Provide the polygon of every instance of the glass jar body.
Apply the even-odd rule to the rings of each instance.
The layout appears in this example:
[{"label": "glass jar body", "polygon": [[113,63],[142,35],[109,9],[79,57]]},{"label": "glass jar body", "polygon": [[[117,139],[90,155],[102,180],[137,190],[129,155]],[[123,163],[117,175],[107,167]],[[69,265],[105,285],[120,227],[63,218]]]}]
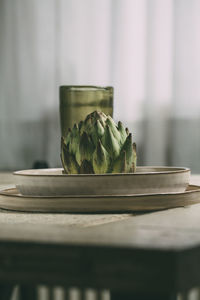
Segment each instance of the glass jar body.
[{"label": "glass jar body", "polygon": [[113,87],[84,86],[60,86],[60,113],[61,131],[61,135],[64,136],[68,133],[68,128],[72,128],[74,124],[80,122],[78,121],[84,120],[87,115],[95,110],[99,111],[103,111],[107,115],[113,116]]}]

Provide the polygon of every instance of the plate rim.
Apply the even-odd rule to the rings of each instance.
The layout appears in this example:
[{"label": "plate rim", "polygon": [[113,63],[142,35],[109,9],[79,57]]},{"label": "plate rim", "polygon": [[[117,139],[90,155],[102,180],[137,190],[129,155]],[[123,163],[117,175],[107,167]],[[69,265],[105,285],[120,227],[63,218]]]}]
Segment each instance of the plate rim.
[{"label": "plate rim", "polygon": [[155,193],[135,194],[115,195],[66,195],[39,196],[35,195],[24,195],[19,192],[16,194],[9,194],[5,191],[13,190],[17,190],[17,186],[9,187],[3,187],[3,189],[0,188],[0,196],[13,197],[27,198],[40,199],[38,198],[46,199],[51,198],[49,199],[54,199],[61,198],[59,199],[70,198],[79,199],[84,198],[82,199],[89,198],[109,198],[111,199],[116,198],[120,199],[121,198],[141,197],[156,196],[156,197],[161,196],[165,196],[172,195],[172,196],[189,194],[191,193],[200,192],[200,185],[196,185],[190,184],[187,186],[196,188],[192,190],[186,190],[183,192],[177,192],[159,193]]},{"label": "plate rim", "polygon": [[118,176],[140,176],[145,175],[149,176],[150,175],[169,174],[173,174],[191,172],[190,168],[186,167],[163,166],[162,166],[138,166],[138,168],[145,168],[153,169],[151,168],[158,169],[167,169],[169,170],[154,172],[155,171],[149,172],[145,172],[125,173],[115,173],[95,174],[31,174],[26,172],[37,171],[39,171],[38,172],[47,170],[51,171],[55,170],[53,171],[63,170],[63,168],[56,168],[36,169],[31,169],[15,171],[14,170],[13,175],[18,176],[26,176],[31,177],[29,176],[36,177],[63,177],[61,178],[70,177],[78,178],[83,177],[104,177],[109,176],[113,177]]}]

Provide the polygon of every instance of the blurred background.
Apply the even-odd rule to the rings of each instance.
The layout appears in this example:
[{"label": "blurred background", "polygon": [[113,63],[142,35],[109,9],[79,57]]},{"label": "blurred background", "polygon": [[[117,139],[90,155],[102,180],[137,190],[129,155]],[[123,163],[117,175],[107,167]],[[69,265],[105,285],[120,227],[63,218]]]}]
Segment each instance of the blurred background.
[{"label": "blurred background", "polygon": [[143,165],[169,165],[190,167],[193,173],[200,173],[200,0],[7,0],[0,0],[0,170],[9,170],[31,168],[36,160],[45,160],[51,168],[60,166],[59,85],[110,85],[114,87],[114,118],[123,122],[133,132],[138,151],[138,164]]}]

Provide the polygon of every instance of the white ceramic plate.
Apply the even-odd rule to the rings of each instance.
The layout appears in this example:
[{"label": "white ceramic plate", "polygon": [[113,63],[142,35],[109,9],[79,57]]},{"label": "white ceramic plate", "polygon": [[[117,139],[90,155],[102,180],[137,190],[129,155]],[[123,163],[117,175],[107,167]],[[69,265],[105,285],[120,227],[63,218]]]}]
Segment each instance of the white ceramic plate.
[{"label": "white ceramic plate", "polygon": [[181,193],[154,194],[110,196],[75,196],[52,196],[50,197],[26,196],[19,194],[16,188],[7,188],[0,191],[0,208],[4,209],[20,211],[37,212],[62,213],[66,212],[71,213],[113,213],[115,212],[120,213],[142,211],[152,211],[185,206],[200,203],[200,186],[189,185],[186,191]]},{"label": "white ceramic plate", "polygon": [[15,182],[17,188],[22,195],[49,196],[76,195],[114,195],[141,194],[161,193],[180,192],[184,192],[189,183],[190,175],[190,171],[188,168],[168,167],[138,167],[136,173],[118,174],[88,174],[72,175],[62,174],[62,169],[43,169],[27,170],[14,172]]}]

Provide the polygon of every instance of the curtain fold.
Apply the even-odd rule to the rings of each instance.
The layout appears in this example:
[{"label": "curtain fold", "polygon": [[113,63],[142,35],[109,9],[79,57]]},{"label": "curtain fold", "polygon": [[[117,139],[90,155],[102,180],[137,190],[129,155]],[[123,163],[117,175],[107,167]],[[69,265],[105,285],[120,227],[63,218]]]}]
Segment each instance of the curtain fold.
[{"label": "curtain fold", "polygon": [[59,104],[58,85],[70,84],[113,85],[115,90],[114,109],[115,120],[122,120],[133,132],[138,148],[138,163],[145,165],[179,165],[191,167],[193,172],[200,172],[200,130],[200,39],[199,35],[200,25],[200,0],[97,0],[17,0],[1,0],[0,5],[0,169],[18,169],[31,168],[35,160],[46,160],[52,168],[60,165],[59,151],[60,145]]}]

